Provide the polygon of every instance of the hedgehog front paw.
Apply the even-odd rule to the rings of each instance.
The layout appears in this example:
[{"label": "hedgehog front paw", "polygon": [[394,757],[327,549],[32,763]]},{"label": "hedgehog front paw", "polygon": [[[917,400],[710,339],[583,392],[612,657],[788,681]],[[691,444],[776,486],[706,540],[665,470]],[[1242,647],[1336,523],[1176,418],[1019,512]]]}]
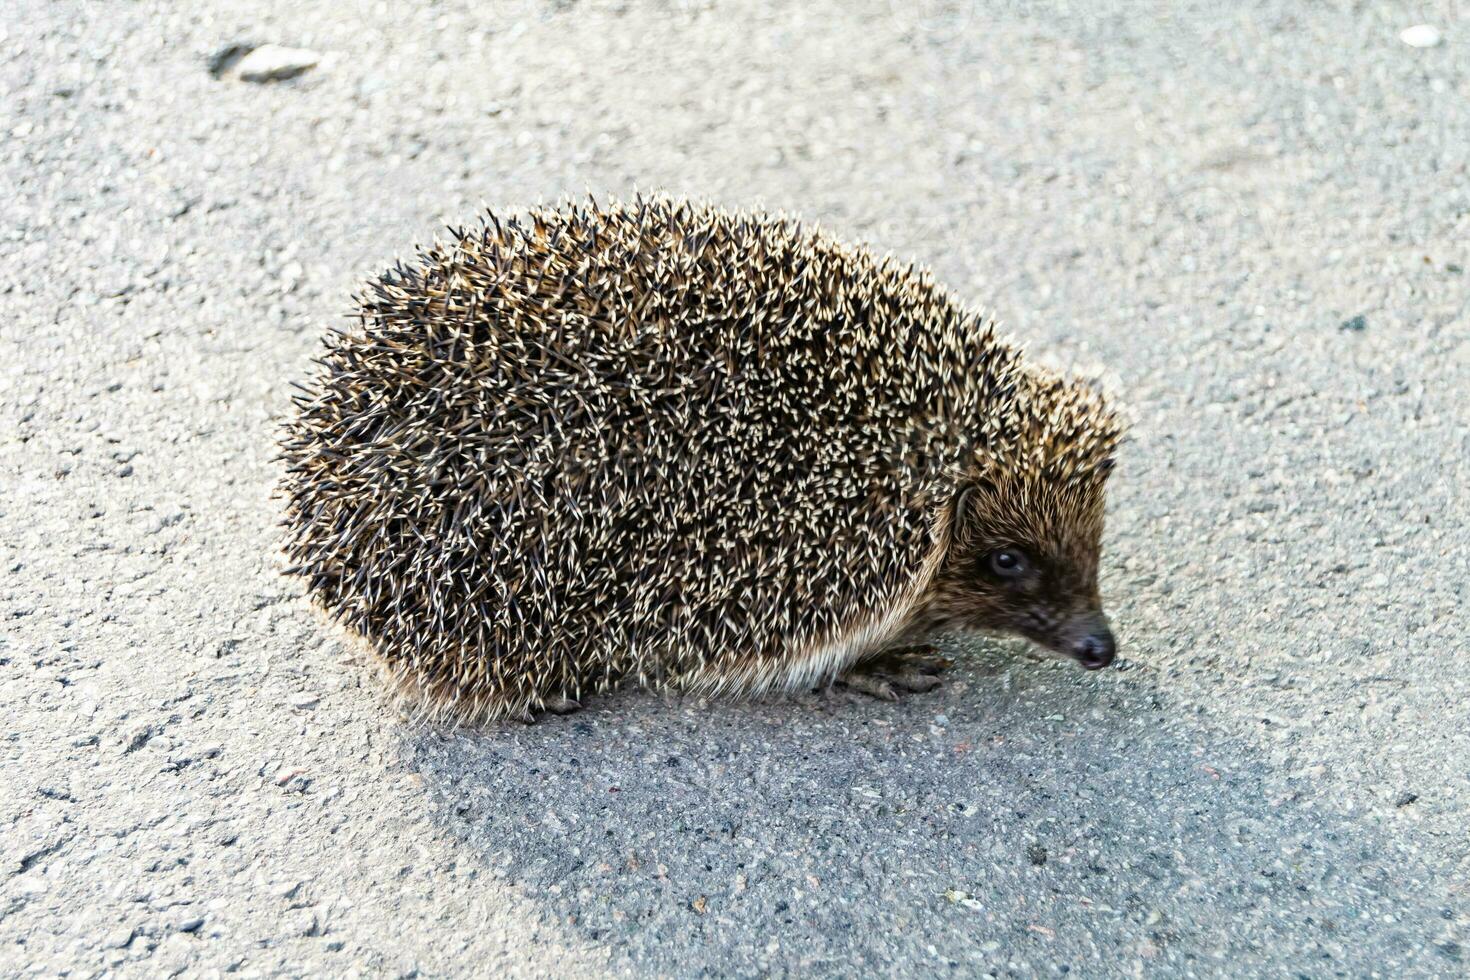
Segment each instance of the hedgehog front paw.
[{"label": "hedgehog front paw", "polygon": [[569,698],[561,697],[546,702],[538,709],[534,711],[528,706],[516,719],[525,724],[533,724],[545,713],[556,715],[566,715],[582,709],[581,702]]},{"label": "hedgehog front paw", "polygon": [[928,644],[885,651],[873,659],[860,662],[837,677],[836,682],[851,689],[883,700],[898,701],[900,690],[918,693],[932,690],[942,684],[938,674],[952,665],[954,661],[938,655],[934,647]]}]

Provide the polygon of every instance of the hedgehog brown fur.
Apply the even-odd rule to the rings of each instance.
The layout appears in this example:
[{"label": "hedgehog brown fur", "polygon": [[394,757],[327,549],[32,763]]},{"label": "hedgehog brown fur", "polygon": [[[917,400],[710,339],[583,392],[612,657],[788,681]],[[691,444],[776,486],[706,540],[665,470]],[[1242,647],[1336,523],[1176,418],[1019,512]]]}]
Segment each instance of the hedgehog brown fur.
[{"label": "hedgehog brown fur", "polygon": [[958,305],[924,270],[845,245],[787,218],[735,213],[664,198],[624,205],[575,204],[505,221],[493,214],[368,285],[355,327],[329,335],[320,371],[298,398],[283,441],[289,555],[323,609],[368,640],[399,681],[437,714],[471,722],[571,705],[621,682],[694,691],[755,694],[814,686],[885,650],[955,626],[1015,631],[1052,648],[1112,653],[1095,586],[1103,487],[1121,427],[1085,386],[1029,368],[985,318]]}]

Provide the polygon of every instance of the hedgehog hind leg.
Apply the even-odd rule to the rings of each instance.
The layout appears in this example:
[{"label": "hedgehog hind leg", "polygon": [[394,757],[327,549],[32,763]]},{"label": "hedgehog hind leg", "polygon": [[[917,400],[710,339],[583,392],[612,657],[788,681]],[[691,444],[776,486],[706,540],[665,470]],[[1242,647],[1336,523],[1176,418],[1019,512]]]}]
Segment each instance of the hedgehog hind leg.
[{"label": "hedgehog hind leg", "polygon": [[548,714],[563,715],[579,710],[583,705],[570,685],[536,686],[519,677],[483,681],[468,685],[457,684],[445,678],[442,670],[421,670],[409,665],[396,666],[385,662],[392,690],[400,709],[406,716],[449,725],[473,728],[488,726],[501,721],[519,721],[529,724]]},{"label": "hedgehog hind leg", "polygon": [[929,644],[887,649],[871,658],[860,661],[838,676],[836,682],[853,690],[882,700],[897,701],[901,691],[920,693],[932,690],[941,684],[939,674],[953,664],[952,660],[938,655],[935,647]]}]

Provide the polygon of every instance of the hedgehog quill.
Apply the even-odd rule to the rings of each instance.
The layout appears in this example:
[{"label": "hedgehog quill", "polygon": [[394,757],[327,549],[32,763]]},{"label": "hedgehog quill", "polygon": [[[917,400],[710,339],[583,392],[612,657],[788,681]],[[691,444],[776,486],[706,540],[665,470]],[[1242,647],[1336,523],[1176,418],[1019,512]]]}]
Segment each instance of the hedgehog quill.
[{"label": "hedgehog quill", "polygon": [[1115,644],[1096,588],[1105,488],[1123,426],[1088,385],[1030,366],[986,317],[959,304],[924,269],[845,244],[791,219],[656,197],[622,204],[570,203],[509,219],[489,214],[367,285],[353,326],[329,334],[319,369],[296,398],[282,440],[288,557],[319,606],[369,643],[400,689],[435,717],[470,723],[576,709],[587,697],[623,685],[750,697],[841,682],[881,698],[934,687],[946,662],[928,644],[946,630],[1016,634],[1095,669],[1113,661]]}]

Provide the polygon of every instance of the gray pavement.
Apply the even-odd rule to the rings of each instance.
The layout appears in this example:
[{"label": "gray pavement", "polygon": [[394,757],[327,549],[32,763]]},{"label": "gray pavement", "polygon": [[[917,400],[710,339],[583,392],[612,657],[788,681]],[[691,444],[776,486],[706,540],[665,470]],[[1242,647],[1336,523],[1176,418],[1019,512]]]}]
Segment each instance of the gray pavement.
[{"label": "gray pavement", "polygon": [[[1470,575],[1470,11],[1455,3],[813,2],[98,3],[21,1],[0,22],[0,701],[0,975],[334,975],[1455,976],[1470,971],[1470,680],[1466,606]],[[1113,484],[1104,584],[1126,662],[1100,674],[1028,659],[1019,643],[968,643],[943,690],[888,705],[837,692],[760,705],[668,701],[630,692],[535,726],[446,733],[403,722],[384,701],[374,675],[310,610],[276,555],[273,430],[325,329],[349,310],[353,286],[447,222],[587,191],[625,194],[638,187],[796,211],[842,235],[927,262],[958,293],[992,310],[1043,358],[1102,372],[1137,423]],[[325,57],[298,78],[259,85],[207,71],[210,57],[233,43],[310,47]],[[1399,32],[1423,22],[1443,32],[1436,47],[1406,45]]]}]

